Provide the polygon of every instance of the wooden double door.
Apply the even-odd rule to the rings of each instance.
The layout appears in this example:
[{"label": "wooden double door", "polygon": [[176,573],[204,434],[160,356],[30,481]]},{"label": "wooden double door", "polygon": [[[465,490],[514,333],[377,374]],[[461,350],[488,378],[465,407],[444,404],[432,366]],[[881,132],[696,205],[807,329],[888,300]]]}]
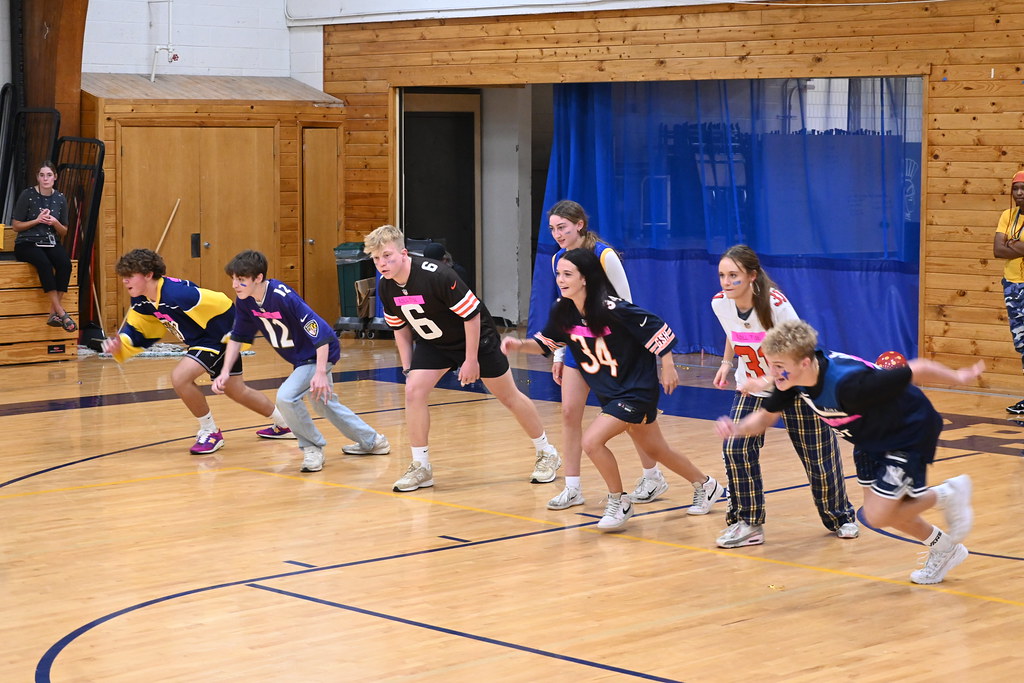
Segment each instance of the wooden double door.
[{"label": "wooden double door", "polygon": [[206,288],[222,291],[233,297],[229,279],[224,272],[224,266],[239,250],[256,249],[267,255],[273,269],[279,260],[278,193],[274,129],[270,127],[126,126],[121,128],[119,213],[122,227],[121,248],[124,252],[134,248],[156,249],[177,202],[178,206],[160,250],[170,275],[191,280]]}]

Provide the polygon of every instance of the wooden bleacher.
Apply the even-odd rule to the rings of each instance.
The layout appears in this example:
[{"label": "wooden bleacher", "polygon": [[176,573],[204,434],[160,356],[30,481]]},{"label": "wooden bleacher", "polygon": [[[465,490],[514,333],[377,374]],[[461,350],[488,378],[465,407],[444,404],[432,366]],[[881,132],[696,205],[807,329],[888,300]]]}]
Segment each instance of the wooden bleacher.
[{"label": "wooden bleacher", "polygon": [[[0,365],[57,361],[77,358],[79,332],[66,332],[61,328],[47,326],[46,322],[49,309],[49,301],[41,289],[35,268],[29,264],[7,260],[0,260]],[[72,285],[63,299],[63,303],[68,313],[79,323],[78,306],[78,286]],[[77,262],[73,261],[71,283],[77,282]]]}]

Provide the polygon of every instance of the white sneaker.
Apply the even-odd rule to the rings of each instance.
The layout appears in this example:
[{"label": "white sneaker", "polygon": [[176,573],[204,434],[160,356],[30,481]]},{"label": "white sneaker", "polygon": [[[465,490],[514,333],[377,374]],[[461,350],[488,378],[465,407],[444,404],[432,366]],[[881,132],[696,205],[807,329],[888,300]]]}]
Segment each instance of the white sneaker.
[{"label": "white sneaker", "polygon": [[432,466],[428,464],[424,466],[414,460],[410,465],[405,473],[393,486],[393,490],[397,492],[406,492],[415,490],[420,488],[433,486],[432,471]]},{"label": "white sneaker", "polygon": [[762,525],[751,525],[743,521],[739,521],[731,525],[721,533],[716,542],[719,547],[726,548],[734,548],[764,543],[765,537]]},{"label": "white sneaker", "polygon": [[375,438],[373,445],[368,449],[363,447],[360,443],[349,444],[342,447],[342,452],[349,455],[382,455],[390,453],[391,447],[387,438],[382,434],[378,433]]},{"label": "white sneaker", "polygon": [[835,530],[835,533],[838,538],[845,539],[853,539],[859,537],[859,526],[854,522],[849,522],[842,525],[839,529]]},{"label": "white sneaker", "polygon": [[686,514],[695,515],[702,515],[707,514],[710,510],[712,505],[724,496],[725,490],[715,478],[709,476],[707,481],[703,483],[693,483],[694,491],[692,503]]},{"label": "white sneaker", "polygon": [[972,481],[969,475],[963,474],[949,479],[944,482],[948,492],[943,502],[943,510],[947,525],[947,533],[955,543],[961,543],[971,530],[973,523],[973,512],[971,504],[972,486]]},{"label": "white sneaker", "polygon": [[543,450],[537,451],[536,456],[535,467],[530,478],[532,483],[548,483],[554,481],[557,475],[557,471],[562,463],[559,455],[554,446],[548,445]]},{"label": "white sneaker", "polygon": [[325,458],[321,448],[314,446],[303,447],[304,458],[301,469],[302,472],[316,472],[322,470]]},{"label": "white sneaker", "polygon": [[573,506],[583,505],[585,501],[580,489],[575,487],[566,486],[563,491],[553,498],[547,504],[547,508],[551,510],[562,510],[567,509]]},{"label": "white sneaker", "polygon": [[669,485],[662,475],[656,478],[643,476],[639,479],[635,488],[629,495],[630,501],[641,504],[652,502],[663,494],[668,490]]},{"label": "white sneaker", "polygon": [[936,584],[941,582],[949,571],[960,564],[968,557],[969,553],[964,544],[958,544],[947,551],[943,552],[932,549],[928,555],[923,567],[911,573],[910,580],[917,584]]},{"label": "white sneaker", "polygon": [[626,494],[614,494],[608,493],[606,508],[604,514],[597,524],[597,528],[603,531],[615,531],[623,528],[628,520],[633,514],[633,504]]}]

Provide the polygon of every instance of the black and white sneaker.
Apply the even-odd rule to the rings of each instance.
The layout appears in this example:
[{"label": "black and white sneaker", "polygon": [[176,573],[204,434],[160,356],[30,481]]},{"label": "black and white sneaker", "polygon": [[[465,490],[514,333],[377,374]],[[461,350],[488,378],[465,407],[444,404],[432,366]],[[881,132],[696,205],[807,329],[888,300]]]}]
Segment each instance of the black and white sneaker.
[{"label": "black and white sneaker", "polygon": [[1013,405],[1006,408],[1006,412],[1010,414],[1017,415],[1024,415],[1024,398]]}]

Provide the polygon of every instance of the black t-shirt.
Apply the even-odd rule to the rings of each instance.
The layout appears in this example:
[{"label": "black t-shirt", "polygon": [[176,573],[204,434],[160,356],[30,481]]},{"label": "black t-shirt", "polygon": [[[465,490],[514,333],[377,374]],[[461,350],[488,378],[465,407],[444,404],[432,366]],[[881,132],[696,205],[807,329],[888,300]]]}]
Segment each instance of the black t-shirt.
[{"label": "black t-shirt", "polygon": [[412,263],[408,281],[401,287],[393,280],[382,278],[378,286],[387,324],[395,330],[410,325],[416,339],[447,351],[464,351],[466,339],[464,323],[477,315],[481,315],[481,345],[485,339],[497,343],[499,339],[497,330],[485,306],[449,266],[417,256],[410,256]]},{"label": "black t-shirt", "polygon": [[[54,189],[51,195],[47,196],[40,194],[33,186],[25,190],[19,195],[12,213],[12,219],[20,221],[31,221],[36,219],[44,209],[49,209],[51,214],[63,225],[67,225],[67,204],[66,199],[62,193]],[[54,246],[58,240],[56,229],[48,225],[41,223],[18,233],[15,243],[30,243],[45,247]]]}]

